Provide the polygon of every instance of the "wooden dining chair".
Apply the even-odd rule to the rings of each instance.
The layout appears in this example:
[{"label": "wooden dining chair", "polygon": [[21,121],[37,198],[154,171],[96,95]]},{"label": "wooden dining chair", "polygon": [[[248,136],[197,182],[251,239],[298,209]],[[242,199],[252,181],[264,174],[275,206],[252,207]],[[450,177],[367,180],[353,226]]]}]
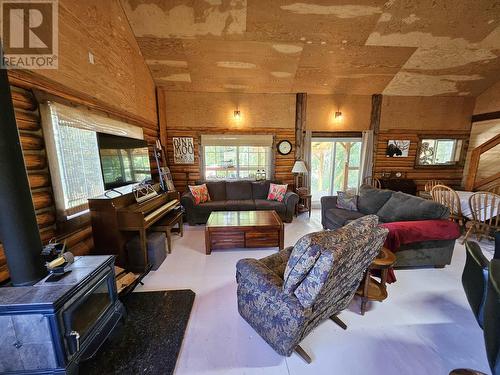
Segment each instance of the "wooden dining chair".
[{"label": "wooden dining chair", "polygon": [[443,205],[449,209],[450,213],[450,219],[458,223],[462,229],[465,229],[465,223],[467,219],[463,216],[461,207],[461,203],[458,195],[456,191],[445,185],[438,185],[440,184],[434,186],[431,190],[431,195],[433,200]]},{"label": "wooden dining chair", "polygon": [[381,189],[381,181],[377,178],[372,176],[368,176],[363,179],[363,184],[369,185],[378,189]]},{"label": "wooden dining chair", "polygon": [[432,200],[431,191],[434,186],[439,185],[444,185],[441,181],[437,180],[429,180],[425,183],[424,188],[424,190],[419,192],[418,196],[425,199]]},{"label": "wooden dining chair", "polygon": [[438,185],[442,185],[446,186],[441,181],[437,180],[429,180],[425,183],[424,187],[424,191],[430,193],[433,187]]},{"label": "wooden dining chair", "polygon": [[482,238],[484,236],[492,238],[495,231],[500,230],[500,195],[489,192],[478,192],[473,194],[469,198],[469,203],[472,215],[472,222],[465,236],[465,241],[471,233],[475,233],[479,242]]}]

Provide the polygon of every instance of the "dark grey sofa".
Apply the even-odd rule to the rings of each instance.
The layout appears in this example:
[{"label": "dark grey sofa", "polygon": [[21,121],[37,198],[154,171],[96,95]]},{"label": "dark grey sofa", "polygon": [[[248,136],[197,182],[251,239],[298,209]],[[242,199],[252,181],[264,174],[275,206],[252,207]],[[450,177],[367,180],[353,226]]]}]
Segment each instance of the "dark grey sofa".
[{"label": "dark grey sofa", "polygon": [[[369,214],[377,214],[381,223],[387,222],[444,219],[449,219],[449,210],[438,203],[400,192],[396,192],[389,190],[377,189],[367,185],[362,185],[359,190],[358,211],[350,211],[342,209],[336,207],[337,200],[336,196],[321,197],[322,224],[325,229],[336,229],[342,227],[350,221]],[[397,259],[395,266],[400,267],[430,266],[441,267],[451,263],[455,240],[435,240],[433,241],[424,241],[401,246],[396,253]]]},{"label": "dark grey sofa", "polygon": [[206,183],[211,199],[211,201],[196,205],[192,194],[189,192],[184,193],[181,198],[181,204],[185,209],[187,218],[187,222],[191,225],[206,223],[212,211],[226,211],[273,210],[277,212],[283,221],[287,222],[291,222],[295,211],[295,207],[298,202],[299,198],[296,193],[289,191],[286,194],[283,202],[271,201],[266,199],[268,194],[269,188],[271,182],[278,183],[280,182],[267,180],[265,181],[198,181],[197,184]]}]

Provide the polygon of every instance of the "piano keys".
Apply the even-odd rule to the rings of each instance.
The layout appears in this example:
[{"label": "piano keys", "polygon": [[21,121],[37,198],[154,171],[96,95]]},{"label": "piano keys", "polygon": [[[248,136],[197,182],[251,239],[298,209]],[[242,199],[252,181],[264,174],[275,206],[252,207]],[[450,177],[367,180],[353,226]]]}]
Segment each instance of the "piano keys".
[{"label": "piano keys", "polygon": [[168,196],[162,194],[143,203],[138,203],[119,209],[117,213],[118,217],[118,224],[121,230],[138,230],[142,228],[148,228],[166,214],[176,208],[180,207],[180,201],[177,199],[169,200]]}]

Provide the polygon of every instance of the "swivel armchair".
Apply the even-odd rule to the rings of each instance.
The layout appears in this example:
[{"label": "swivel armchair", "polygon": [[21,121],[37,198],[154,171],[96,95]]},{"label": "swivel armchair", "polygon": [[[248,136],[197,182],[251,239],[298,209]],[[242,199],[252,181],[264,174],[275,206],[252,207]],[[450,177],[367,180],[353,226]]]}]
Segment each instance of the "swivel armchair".
[{"label": "swivel armchair", "polygon": [[301,238],[294,246],[262,259],[242,259],[237,264],[237,296],[239,313],[276,352],[289,357],[295,350],[306,362],[311,363],[311,358],[299,345],[303,338],[323,321],[330,318],[345,329],[345,324],[336,316],[349,305],[359,285],[365,271],[380,251],[388,232],[387,229],[378,226],[378,218],[374,215],[368,215],[356,220],[345,226],[334,231],[323,231],[309,234]]}]

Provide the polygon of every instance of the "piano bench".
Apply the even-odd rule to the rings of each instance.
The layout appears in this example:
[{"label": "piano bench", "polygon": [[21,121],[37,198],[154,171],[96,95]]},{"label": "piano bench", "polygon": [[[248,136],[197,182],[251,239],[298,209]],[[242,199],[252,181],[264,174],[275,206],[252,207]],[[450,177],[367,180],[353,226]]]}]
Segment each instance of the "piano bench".
[{"label": "piano bench", "polygon": [[178,211],[171,215],[167,215],[154,224],[150,229],[151,231],[162,232],[166,233],[167,241],[167,250],[170,254],[172,250],[171,235],[174,226],[177,225],[178,227],[178,232],[181,237],[183,236],[183,215],[182,211]]}]

